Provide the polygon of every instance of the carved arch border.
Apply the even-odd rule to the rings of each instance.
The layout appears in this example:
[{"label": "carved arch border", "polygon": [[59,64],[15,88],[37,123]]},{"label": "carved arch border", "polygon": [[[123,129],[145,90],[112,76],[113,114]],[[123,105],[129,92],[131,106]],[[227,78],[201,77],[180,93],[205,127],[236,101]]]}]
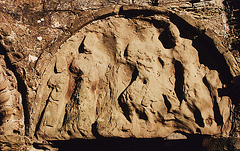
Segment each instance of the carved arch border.
[{"label": "carved arch border", "polygon": [[[211,44],[215,47],[220,55],[224,58],[225,62],[229,69],[230,73],[233,78],[240,75],[240,69],[235,59],[231,53],[221,42],[221,40],[217,34],[212,30],[207,28],[199,21],[187,15],[176,12],[171,11],[164,7],[151,6],[129,5],[115,5],[117,6],[106,7],[95,10],[87,10],[78,15],[77,17],[67,32],[65,32],[56,39],[55,42],[50,45],[46,50],[48,52],[52,54],[52,55],[56,53],[59,47],[68,39],[82,28],[92,22],[99,19],[103,19],[110,16],[119,15],[125,17],[150,16],[156,14],[160,14],[166,17],[175,24],[178,20],[183,23],[192,31],[197,35],[201,35]],[[196,37],[190,37],[194,39]]]}]

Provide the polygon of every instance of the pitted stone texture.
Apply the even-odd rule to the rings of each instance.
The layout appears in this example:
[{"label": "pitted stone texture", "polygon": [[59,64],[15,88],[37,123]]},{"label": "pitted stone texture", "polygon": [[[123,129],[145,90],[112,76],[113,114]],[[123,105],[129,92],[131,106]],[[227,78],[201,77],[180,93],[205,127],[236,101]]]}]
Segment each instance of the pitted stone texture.
[{"label": "pitted stone texture", "polygon": [[164,17],[155,14],[149,21],[149,17],[125,18],[114,16],[95,21],[83,28],[64,43],[53,57],[42,77],[41,84],[37,92],[36,103],[41,104],[39,108],[34,108],[34,113],[36,113],[33,124],[39,125],[36,130],[36,134],[39,138],[50,140],[59,139],[82,138],[94,138],[99,136],[110,137],[131,137],[142,138],[165,137],[176,131],[184,132],[194,134],[203,134],[221,136],[228,136],[231,128],[231,101],[229,97],[225,96],[219,96],[218,92],[223,86],[218,71],[210,69],[205,65],[200,63],[199,59],[197,47],[193,47],[192,40],[180,37],[180,33],[177,26]]},{"label": "pitted stone texture", "polygon": [[[23,112],[22,99],[21,95],[18,91],[17,87],[18,85],[17,80],[15,76],[11,70],[7,69],[4,59],[4,56],[0,55],[0,139],[1,141],[0,146],[1,150],[9,150],[11,149],[7,146],[12,146],[16,145],[15,147],[16,149],[20,149],[19,145],[23,145],[24,141],[23,137],[25,134],[24,114]],[[11,145],[6,145],[6,146],[1,143],[6,142],[8,142],[6,143]]]},{"label": "pitted stone texture", "polygon": [[15,76],[12,71],[6,68],[5,62],[3,60],[4,56],[0,56],[0,84],[1,82],[0,91],[0,114],[1,118],[0,123],[0,130],[1,134],[0,135],[13,135],[17,134],[23,136],[24,134],[24,118],[23,111],[21,94],[18,92],[17,87],[17,81]]}]

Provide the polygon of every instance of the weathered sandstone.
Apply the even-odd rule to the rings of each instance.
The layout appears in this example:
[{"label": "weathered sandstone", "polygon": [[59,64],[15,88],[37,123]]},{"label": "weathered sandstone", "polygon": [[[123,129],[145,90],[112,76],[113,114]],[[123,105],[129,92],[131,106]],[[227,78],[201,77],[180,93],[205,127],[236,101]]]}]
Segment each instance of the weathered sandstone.
[{"label": "weathered sandstone", "polygon": [[[190,13],[184,13],[167,7],[147,6],[153,2],[138,1],[138,5],[122,5],[124,2],[106,4],[102,4],[105,1],[89,1],[89,5],[85,7],[86,3],[73,5],[73,3],[61,5],[51,1],[42,8],[40,4],[34,3],[33,11],[29,10],[13,11],[10,6],[1,5],[4,10],[0,17],[1,48],[0,85],[0,140],[2,149],[24,149],[29,150],[33,143],[43,144],[47,141],[77,139],[113,138],[163,138],[167,139],[186,138],[185,134],[198,134],[219,137],[229,137],[233,129],[233,113],[234,106],[232,98],[226,90],[240,74],[239,67],[234,57],[221,40],[225,37],[220,34],[225,24],[219,25],[219,29],[211,28],[205,23],[209,21],[210,25],[217,22],[206,20],[202,22]],[[83,11],[78,10],[88,8],[90,4],[96,8]],[[214,2],[214,6],[219,6],[218,1]],[[101,5],[110,6],[99,8]],[[186,6],[178,8],[190,8]],[[34,16],[34,12],[39,14]]]},{"label": "weathered sandstone", "polygon": [[[43,104],[39,111],[36,110],[33,118],[35,126],[40,121],[40,125],[36,132],[39,137],[51,139],[88,138],[95,138],[94,133],[106,137],[135,137],[139,138],[158,137],[165,137],[176,131],[223,136],[228,136],[231,128],[231,118],[230,114],[231,106],[231,102],[228,96],[219,97],[217,90],[223,88],[218,72],[200,63],[199,57],[197,49],[192,46],[193,40],[180,37],[180,33],[176,25],[161,15],[157,15],[146,17],[135,17],[127,18],[115,16],[110,17],[96,21],[84,27],[62,45],[50,62],[41,81],[41,85],[37,92],[36,103]],[[41,113],[43,117],[39,119]]]}]

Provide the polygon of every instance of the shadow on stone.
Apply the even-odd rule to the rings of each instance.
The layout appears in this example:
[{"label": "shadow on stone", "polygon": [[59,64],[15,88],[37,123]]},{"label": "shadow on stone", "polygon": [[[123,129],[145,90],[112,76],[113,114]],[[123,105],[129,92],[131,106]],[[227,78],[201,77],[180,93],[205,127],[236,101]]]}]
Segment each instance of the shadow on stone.
[{"label": "shadow on stone", "polygon": [[160,138],[143,139],[127,138],[104,138],[92,140],[75,139],[66,141],[53,141],[51,142],[53,147],[58,148],[59,148],[59,151],[64,151],[71,150],[73,151],[82,150],[95,151],[93,150],[116,151],[147,151],[145,150],[152,151],[177,151],[175,150],[182,151],[204,151],[205,149],[202,145],[203,140],[204,136],[196,135],[190,135],[192,136],[188,136],[188,139],[182,140],[164,140]]}]

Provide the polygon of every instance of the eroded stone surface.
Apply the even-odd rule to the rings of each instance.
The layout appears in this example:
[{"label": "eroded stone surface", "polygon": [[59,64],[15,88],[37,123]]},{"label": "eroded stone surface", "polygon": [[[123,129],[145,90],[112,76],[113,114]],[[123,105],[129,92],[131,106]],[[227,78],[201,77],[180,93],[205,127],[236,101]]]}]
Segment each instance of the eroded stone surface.
[{"label": "eroded stone surface", "polygon": [[[15,148],[21,149],[19,147],[18,145],[23,145],[24,143],[23,137],[25,134],[24,113],[22,103],[22,99],[21,95],[18,91],[17,78],[16,80],[15,76],[11,70],[7,69],[4,59],[4,56],[0,55],[0,108],[0,138],[1,142],[6,142],[13,145],[17,145],[18,147]],[[4,145],[0,144],[1,149],[5,150],[10,149],[10,148]]]},{"label": "eroded stone surface", "polygon": [[[44,104],[41,110],[40,126],[36,133],[40,137],[47,139],[94,138],[98,135],[106,137],[135,137],[140,138],[165,137],[176,131],[199,134],[206,134],[220,136],[228,136],[231,128],[231,100],[226,96],[220,97],[217,90],[223,87],[222,83],[216,70],[211,70],[205,65],[200,63],[197,49],[193,47],[191,40],[180,37],[180,33],[177,27],[166,18],[159,16],[155,16],[151,18],[158,22],[154,24],[145,20],[150,18],[135,18],[131,19],[115,17],[111,17],[93,22],[82,29],[63,44],[54,57],[45,72],[42,83],[37,93],[40,102]],[[49,93],[42,96],[45,91]],[[39,118],[33,118],[38,122]]]},{"label": "eroded stone surface", "polygon": [[[16,16],[4,10],[0,17],[1,39],[2,44],[5,48],[1,54],[5,56],[5,61],[9,67],[3,66],[3,84],[0,89],[4,89],[1,100],[19,107],[18,121],[9,125],[24,125],[18,129],[13,127],[1,135],[3,141],[18,143],[13,141],[20,135],[21,142],[25,142],[29,147],[33,142],[43,144],[45,140],[66,140],[76,138],[85,138],[89,139],[101,137],[142,138],[171,137],[179,132],[194,134],[204,134],[216,136],[229,136],[232,122],[232,102],[227,94],[219,92],[229,85],[232,78],[239,75],[239,67],[230,52],[226,49],[217,35],[200,22],[191,18],[188,13],[179,13],[171,11],[165,7],[138,6],[132,5],[108,7],[97,10],[88,10],[81,12],[72,10],[73,5],[69,6],[64,3],[65,11],[59,11],[55,8],[46,12],[37,11],[16,10]],[[15,109],[10,116],[4,115],[3,119],[7,118],[15,119]],[[8,123],[5,120],[0,128],[4,130]],[[6,86],[5,79],[15,79],[15,75],[18,80],[8,80]],[[10,69],[14,72],[6,75]],[[4,90],[11,94],[6,95]],[[10,23],[5,21],[8,17]],[[21,140],[24,135],[26,140]],[[48,9],[39,7],[39,9]]]}]

